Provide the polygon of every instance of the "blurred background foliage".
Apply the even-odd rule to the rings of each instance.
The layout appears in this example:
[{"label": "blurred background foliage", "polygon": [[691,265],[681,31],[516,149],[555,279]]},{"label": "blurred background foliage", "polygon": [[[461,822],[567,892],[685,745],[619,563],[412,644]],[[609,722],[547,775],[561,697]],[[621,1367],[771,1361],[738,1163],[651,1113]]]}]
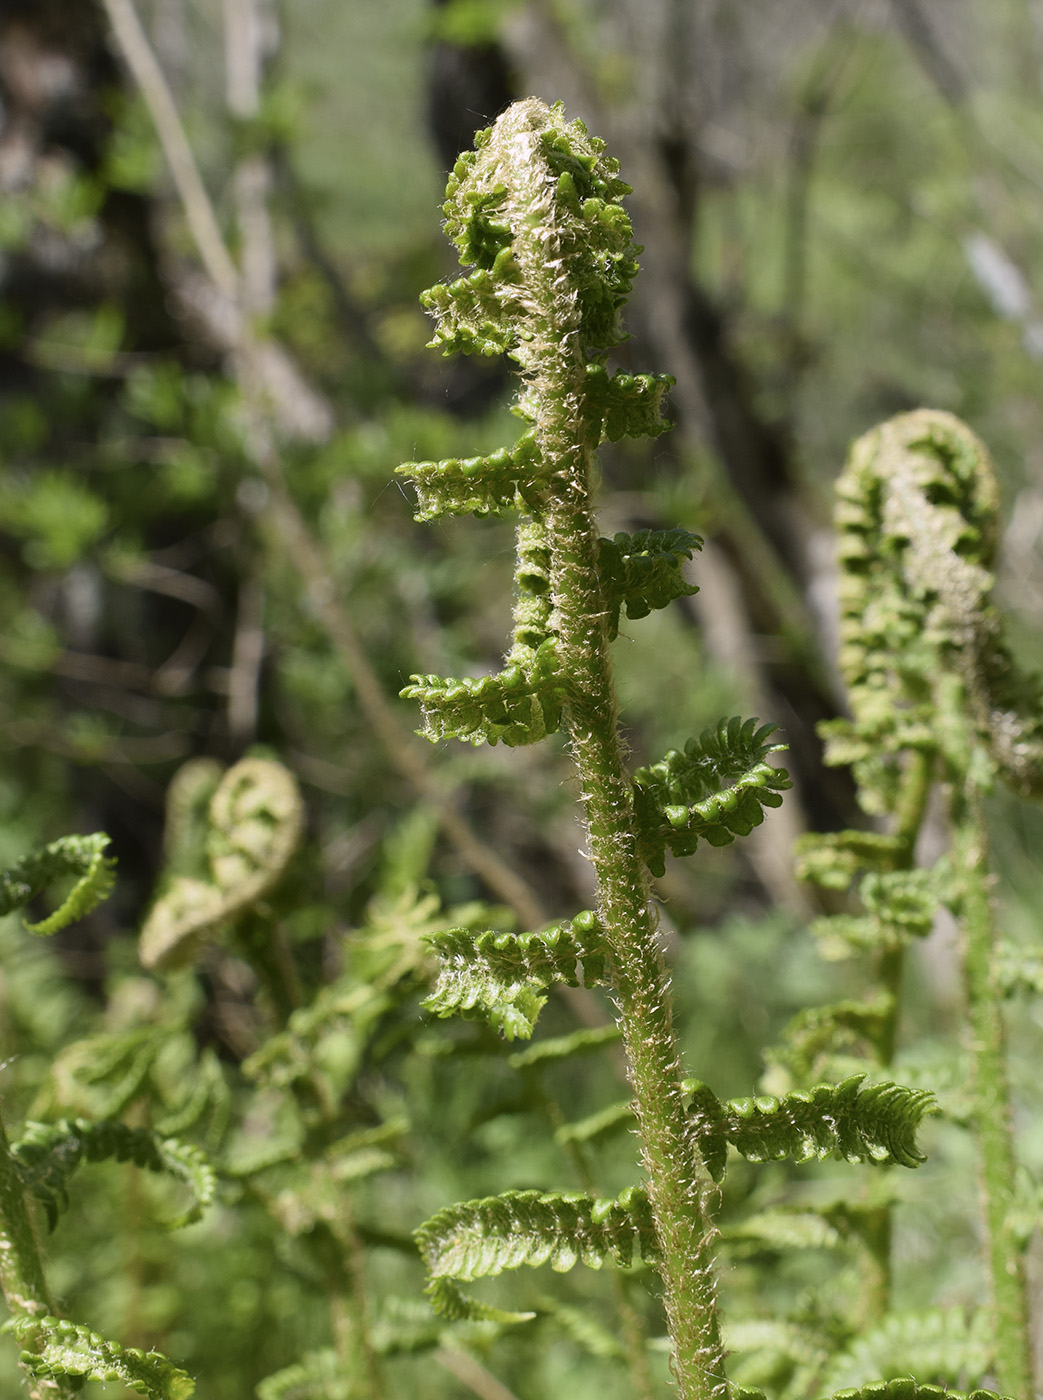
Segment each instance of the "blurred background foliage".
[{"label": "blurred background foliage", "polygon": [[[856,986],[859,974],[822,963],[805,928],[815,900],[792,879],[789,848],[797,832],[859,823],[847,775],[823,768],[814,726],[842,706],[832,668],[831,485],[850,439],[889,414],[926,403],[963,415],[993,448],[1007,499],[1001,590],[1024,654],[1038,653],[1043,600],[1043,308],[1043,5],[1027,0],[384,0],[139,0],[137,11],[176,103],[222,235],[242,271],[238,303],[204,263],[143,99],[101,0],[4,0],[0,34],[0,865],[65,832],[107,830],[120,864],[116,895],[50,947],[4,922],[0,1011],[6,1118],[84,1111],[168,1115],[179,1075],[225,1086],[197,1127],[225,1152],[286,1136],[292,1150],[182,1237],[156,1232],[150,1188],[95,1169],[47,1248],[69,1314],[182,1361],[214,1400],[236,1400],[311,1349],[349,1346],[332,1278],[328,1236],[369,1274],[368,1381],[284,1379],[263,1395],[547,1396],[629,1395],[601,1276],[540,1281],[540,1340],[471,1326],[446,1338],[427,1312],[407,1232],[446,1201],[514,1186],[575,1186],[580,1168],[544,1129],[604,1106],[623,1092],[610,1057],[535,1077],[471,1026],[428,1026],[417,1009],[428,971],[417,932],[480,900],[502,926],[570,915],[592,898],[561,745],[514,751],[424,747],[399,690],[412,671],[473,675],[498,668],[510,609],[510,522],[415,523],[398,462],[482,452],[513,439],[503,366],[436,358],[417,293],[454,270],[437,211],[454,155],[515,96],[562,99],[621,159],[643,257],[622,365],[676,375],[669,436],[604,449],[603,531],[684,525],[708,537],[691,575],[703,591],[625,631],[616,652],[634,762],[645,762],[728,713],[758,714],[783,726],[796,790],[752,841],[670,867],[659,887],[690,1067],[725,1097],[756,1086],[766,1050],[791,1014]],[[189,758],[231,763],[250,751],[276,755],[306,795],[308,843],[282,900],[191,973],[143,976],[133,943],[163,867],[164,792]],[[909,1307],[964,1307],[983,1287],[966,1225],[974,1186],[963,1140],[938,1126],[931,1166],[903,1182],[897,1273]],[[784,1387],[815,1373],[826,1286],[858,1305],[850,1267],[748,1252],[724,1280],[739,1313],[790,1314],[819,1341],[746,1338],[748,1379]],[[905,1079],[959,1090],[953,954],[940,930],[914,972]],[[358,1169],[349,1220],[279,1216],[300,1187],[277,1179],[354,1133],[381,1130],[384,1157]],[[1039,938],[1041,817],[997,797],[996,849],[1010,928]],[[308,1043],[306,1080],[243,1076],[242,1064],[322,992],[347,998],[353,980],[381,997],[341,1007]],[[1041,1163],[1038,1013],[1027,1004],[1014,1020],[1026,1163]],[[781,1166],[730,1178],[724,1213],[841,1187]],[[585,1168],[607,1192],[634,1179],[632,1140],[624,1132],[589,1153]],[[610,1015],[603,1003],[553,1000],[547,1034]],[[623,1301],[658,1335],[657,1304],[639,1275]],[[126,1066],[158,1026],[165,1050],[137,1080]],[[259,347],[263,384],[244,391],[243,334]],[[257,948],[271,934],[287,961],[274,973]],[[665,1359],[653,1350],[653,1391],[665,1388]],[[258,401],[277,449],[257,439]]]}]

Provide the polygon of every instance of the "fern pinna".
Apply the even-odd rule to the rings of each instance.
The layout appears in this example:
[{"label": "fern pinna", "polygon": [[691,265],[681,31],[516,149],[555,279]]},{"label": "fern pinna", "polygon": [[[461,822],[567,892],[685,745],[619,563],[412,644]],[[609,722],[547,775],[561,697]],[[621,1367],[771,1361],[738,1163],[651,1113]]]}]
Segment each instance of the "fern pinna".
[{"label": "fern pinna", "polygon": [[[712,1207],[728,1141],[753,1155],[813,1156],[833,1150],[913,1164],[919,1159],[910,1137],[927,1100],[884,1085],[875,1093],[850,1084],[797,1102],[770,1105],[746,1133],[732,1123],[743,1111],[688,1089],[682,1076],[649,876],[663,871],[666,853],[691,854],[702,840],[720,846],[750,832],[790,783],[772,763],[772,729],[753,720],[728,720],[647,769],[628,773],[620,738],[610,648],[623,611],[632,620],[693,591],[682,571],[702,541],[683,529],[600,538],[593,507],[593,455],[602,440],[660,433],[668,375],[609,374],[605,360],[622,338],[619,316],[638,266],[617,165],[582,125],[533,99],[513,105],[458,161],[448,183],[445,226],[469,272],[422,298],[439,325],[433,344],[448,353],[506,354],[517,363],[524,383],[514,410],[527,426],[515,446],[481,458],[407,464],[399,470],[417,485],[420,520],[447,514],[519,512],[514,637],[502,672],[473,680],[415,676],[403,694],[421,702],[428,737],[521,745],[563,728],[581,783],[589,852],[597,882],[597,911],[542,933],[467,935],[456,929],[431,939],[444,967],[429,1007],[437,1013],[483,1015],[509,1035],[528,1035],[551,982],[606,981],[618,1008],[647,1183],[615,1201],[529,1191],[469,1202],[439,1213],[418,1232],[435,1304],[454,1316],[489,1314],[456,1286],[521,1264],[630,1263],[636,1251],[660,1272],[677,1391],[687,1400],[729,1395],[716,1295]],[[615,1109],[593,1134],[626,1120]]]}]

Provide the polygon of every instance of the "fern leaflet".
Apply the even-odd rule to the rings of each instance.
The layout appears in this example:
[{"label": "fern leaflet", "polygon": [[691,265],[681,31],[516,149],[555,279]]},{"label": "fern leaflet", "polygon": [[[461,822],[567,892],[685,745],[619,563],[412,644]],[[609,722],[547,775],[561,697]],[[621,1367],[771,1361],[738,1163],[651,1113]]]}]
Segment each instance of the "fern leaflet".
[{"label": "fern leaflet", "polygon": [[68,1207],[67,1183],[82,1161],[95,1162],[111,1159],[121,1162],[131,1162],[147,1170],[172,1176],[187,1186],[193,1196],[190,1209],[169,1224],[172,1229],[197,1221],[216,1193],[216,1176],[200,1149],[153,1132],[112,1121],[91,1122],[80,1118],[47,1124],[27,1122],[22,1138],[10,1148],[26,1189],[41,1203],[47,1216],[49,1228],[53,1229],[61,1212]]},{"label": "fern leaflet", "polygon": [[685,1086],[692,1097],[691,1111],[701,1152],[714,1179],[720,1182],[725,1172],[727,1143],[731,1143],[748,1161],[789,1160],[800,1162],[835,1154],[852,1163],[864,1161],[916,1167],[926,1159],[916,1146],[915,1135],[923,1116],[934,1109],[934,1097],[929,1091],[909,1089],[887,1082],[863,1087],[864,1075],[854,1075],[835,1086],[822,1084],[808,1091],[794,1091],[780,1099],[770,1095],[735,1099],[723,1103],[700,1081],[688,1081]]},{"label": "fern leaflet", "polygon": [[678,857],[694,853],[701,838],[715,846],[730,844],[737,835],[746,835],[763,821],[765,807],[777,808],[782,802],[781,792],[792,786],[786,772],[769,764],[768,755],[784,750],[785,745],[768,743],[777,727],[735,717],[705,730],[698,739],[689,740],[683,751],[671,750],[656,764],[635,772],[635,806],[640,829],[639,852],[653,874],[663,875],[666,849]]},{"label": "fern leaflet", "polygon": [[465,929],[451,929],[428,935],[426,940],[439,956],[442,968],[433,992],[424,1003],[426,1009],[441,1017],[458,1014],[470,1019],[485,1019],[509,1039],[531,1037],[548,986],[558,982],[573,986],[595,984],[605,977],[605,957],[598,922],[589,910],[544,932],[517,934],[487,931],[476,935]]},{"label": "fern leaflet", "polygon": [[683,562],[703,545],[702,539],[686,530],[678,528],[667,530],[642,530],[633,535],[618,533],[611,539],[600,539],[599,570],[609,610],[609,635],[611,640],[617,637],[620,611],[624,607],[629,620],[639,619],[679,598],[694,595],[699,588],[686,582],[683,573]]},{"label": "fern leaflet", "polygon": [[45,1317],[12,1317],[4,1327],[35,1349],[21,1351],[20,1360],[33,1376],[42,1380],[72,1377],[103,1382],[120,1382],[129,1389],[154,1400],[187,1400],[195,1391],[194,1380],[160,1353],[132,1348],[124,1348],[77,1324],[49,1316]]},{"label": "fern leaflet", "polygon": [[414,1234],[430,1278],[427,1293],[437,1311],[452,1319],[482,1319],[506,1322],[529,1320],[533,1313],[507,1313],[465,1296],[456,1285],[501,1274],[504,1270],[548,1264],[556,1271],[565,1272],[579,1262],[597,1270],[607,1261],[628,1269],[636,1258],[651,1263],[657,1256],[657,1242],[647,1195],[638,1188],[630,1188],[617,1199],[597,1199],[581,1194],[542,1194],[536,1190],[512,1191],[447,1207],[425,1222]]}]

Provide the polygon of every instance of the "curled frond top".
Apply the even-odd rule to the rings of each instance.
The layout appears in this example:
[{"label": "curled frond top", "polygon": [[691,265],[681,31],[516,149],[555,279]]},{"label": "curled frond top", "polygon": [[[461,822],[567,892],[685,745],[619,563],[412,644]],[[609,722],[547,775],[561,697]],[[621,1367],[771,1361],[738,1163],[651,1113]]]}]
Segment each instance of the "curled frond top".
[{"label": "curled frond top", "polygon": [[619,201],[632,190],[618,175],[618,162],[604,155],[604,142],[588,135],[582,121],[566,121],[561,104],[550,107],[532,97],[512,105],[490,129],[477,133],[475,149],[459,156],[446,188],[445,231],[459,249],[461,263],[473,270],[455,283],[433,287],[422,299],[440,323],[433,344],[448,353],[512,354],[525,368],[529,361],[528,345],[551,333],[573,336],[579,357],[601,356],[624,338],[618,318],[637,271],[631,224]]}]

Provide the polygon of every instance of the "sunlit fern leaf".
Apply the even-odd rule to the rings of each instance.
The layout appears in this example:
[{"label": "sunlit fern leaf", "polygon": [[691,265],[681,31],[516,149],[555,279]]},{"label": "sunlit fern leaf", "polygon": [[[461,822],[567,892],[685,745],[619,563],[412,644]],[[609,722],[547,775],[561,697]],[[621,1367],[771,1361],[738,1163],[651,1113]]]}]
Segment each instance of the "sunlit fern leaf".
[{"label": "sunlit fern leaf", "polygon": [[683,529],[643,530],[631,535],[620,532],[611,539],[600,539],[599,571],[609,611],[609,634],[611,639],[617,635],[620,611],[623,607],[629,619],[639,619],[679,598],[694,595],[699,588],[686,582],[683,573],[683,563],[702,547],[703,539]]},{"label": "sunlit fern leaf", "polygon": [[632,375],[618,369],[611,377],[601,363],[590,363],[587,367],[585,394],[588,415],[595,415],[601,420],[603,437],[615,442],[626,436],[657,436],[673,426],[662,417],[663,404],[666,394],[676,381],[672,376],[663,374],[644,374]]},{"label": "sunlit fern leaf", "polygon": [[158,1352],[122,1347],[79,1325],[52,1317],[14,1317],[4,1325],[24,1345],[33,1349],[21,1351],[20,1361],[37,1380],[55,1380],[65,1377],[104,1382],[119,1382],[130,1390],[154,1400],[187,1400],[195,1391],[194,1379]]},{"label": "sunlit fern leaf", "polygon": [[427,1293],[437,1311],[453,1319],[477,1318],[506,1322],[527,1320],[534,1314],[505,1312],[467,1297],[456,1285],[495,1276],[509,1269],[547,1265],[562,1273],[580,1262],[596,1269],[608,1261],[625,1268],[639,1261],[651,1262],[656,1258],[657,1244],[649,1203],[643,1191],[632,1187],[616,1199],[598,1200],[582,1194],[542,1194],[537,1191],[510,1191],[501,1195],[457,1204],[436,1213],[414,1234],[430,1278]]},{"label": "sunlit fern leaf", "polygon": [[175,875],[150,910],[140,935],[139,955],[144,967],[169,967],[190,961],[200,941],[212,935],[270,893],[281,880],[303,837],[304,808],[296,781],[288,769],[273,760],[251,756],[229,768],[214,790],[207,812],[206,856],[209,869],[203,878]]},{"label": "sunlit fern leaf", "polygon": [[[849,1345],[839,1356],[835,1357],[822,1380],[823,1390],[841,1391],[845,1386],[861,1386],[863,1397],[869,1388],[865,1383],[871,1376],[902,1376],[914,1372],[919,1377],[941,1387],[987,1377],[994,1364],[989,1311],[984,1308],[969,1313],[957,1308],[892,1314]],[[890,1383],[892,1394],[896,1381]]]},{"label": "sunlit fern leaf", "polygon": [[926,1159],[916,1146],[915,1135],[924,1115],[935,1109],[933,1094],[925,1090],[913,1090],[888,1082],[863,1086],[865,1075],[854,1075],[837,1085],[819,1085],[808,1091],[794,1091],[779,1099],[769,1094],[720,1102],[705,1085],[695,1080],[686,1086],[692,1097],[691,1111],[699,1145],[711,1173],[717,1181],[724,1175],[724,1143],[730,1143],[749,1161],[790,1160],[798,1162],[835,1155],[853,1163],[864,1161],[916,1167]]},{"label": "sunlit fern leaf", "polygon": [[456,1015],[485,1020],[509,1039],[530,1037],[550,984],[592,985],[604,979],[605,956],[599,923],[593,913],[586,912],[542,932],[517,934],[488,931],[477,934],[465,929],[450,929],[428,935],[426,940],[437,954],[441,967],[436,987],[424,1003],[426,1009],[441,1017]]},{"label": "sunlit fern leaf", "polygon": [[26,1189],[43,1207],[52,1230],[61,1212],[68,1207],[68,1181],[82,1162],[114,1161],[131,1163],[148,1170],[170,1176],[187,1186],[193,1200],[188,1210],[169,1224],[174,1229],[197,1221],[216,1193],[216,1175],[200,1149],[142,1128],[132,1128],[120,1122],[77,1119],[48,1123],[27,1122],[22,1136],[10,1149]]},{"label": "sunlit fern leaf", "polygon": [[497,675],[450,680],[433,675],[412,675],[411,684],[399,692],[403,698],[418,700],[424,713],[423,736],[434,742],[453,737],[476,745],[487,742],[493,745],[500,741],[511,747],[534,743],[556,731],[560,723],[563,695],[554,639],[549,637],[533,652],[529,665],[511,664]]},{"label": "sunlit fern leaf", "polygon": [[531,512],[542,507],[547,490],[547,474],[543,469],[532,431],[522,435],[512,447],[471,458],[403,463],[395,472],[413,481],[417,492],[416,520],[426,521],[450,514],[484,516],[512,511]]},{"label": "sunlit fern leaf", "polygon": [[0,916],[11,913],[27,904],[46,889],[71,877],[76,881],[57,909],[45,919],[26,925],[28,931],[39,936],[48,936],[58,932],[86,915],[108,896],[115,882],[115,861],[103,853],[110,843],[110,838],[101,832],[90,835],[63,837],[24,857],[12,867],[0,873]]},{"label": "sunlit fern leaf", "polygon": [[785,770],[774,767],[766,760],[786,746],[769,742],[777,727],[734,717],[704,731],[700,738],[689,740],[683,751],[671,750],[655,765],[635,771],[635,804],[639,827],[639,852],[654,874],[664,874],[666,849],[678,856],[693,854],[700,839],[717,846],[729,844],[738,836],[746,835],[764,820],[764,808],[781,806],[781,792],[792,786]]},{"label": "sunlit fern leaf", "polygon": [[967,1391],[954,1390],[943,1384],[923,1383],[908,1376],[899,1376],[889,1380],[864,1383],[859,1386],[835,1390],[829,1400],[1012,1400],[1012,1397],[1004,1396],[990,1390],[978,1389]]}]

